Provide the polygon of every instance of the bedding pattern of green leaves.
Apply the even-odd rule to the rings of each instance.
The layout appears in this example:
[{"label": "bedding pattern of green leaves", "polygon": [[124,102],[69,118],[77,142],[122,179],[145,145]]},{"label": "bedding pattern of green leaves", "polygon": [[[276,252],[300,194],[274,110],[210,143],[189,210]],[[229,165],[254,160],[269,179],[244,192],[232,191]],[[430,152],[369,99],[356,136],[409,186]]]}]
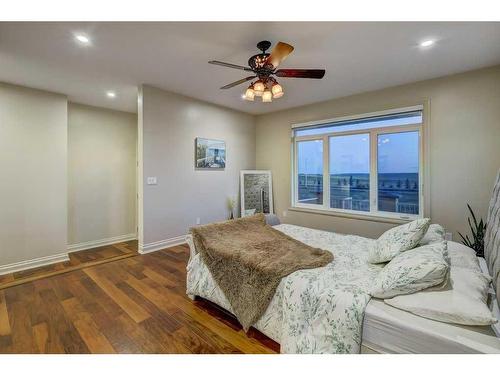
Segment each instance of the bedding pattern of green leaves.
[{"label": "bedding pattern of green leaves", "polygon": [[[267,310],[254,327],[279,343],[283,353],[359,353],[361,344],[361,330],[365,308],[370,299],[370,291],[375,278],[384,265],[369,264],[367,260],[369,249],[375,245],[375,240],[357,236],[338,234],[285,224],[273,227],[288,235],[311,246],[331,251],[334,255],[334,261],[322,268],[296,271],[282,280]],[[201,261],[199,255],[192,251],[188,269],[187,293],[205,298],[231,311],[229,303],[211,276],[207,268]]]}]

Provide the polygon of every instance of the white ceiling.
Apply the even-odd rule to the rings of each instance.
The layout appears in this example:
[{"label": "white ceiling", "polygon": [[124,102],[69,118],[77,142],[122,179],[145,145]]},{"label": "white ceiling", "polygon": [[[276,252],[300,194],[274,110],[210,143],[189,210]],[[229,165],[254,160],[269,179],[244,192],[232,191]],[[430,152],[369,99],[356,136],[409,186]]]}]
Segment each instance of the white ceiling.
[{"label": "white ceiling", "polygon": [[[265,113],[371,90],[447,75],[500,63],[500,23],[386,22],[371,23],[313,22],[247,22],[225,23],[220,22],[110,23],[26,23],[4,22],[0,24],[0,81],[12,83],[67,94],[71,101],[134,112],[137,104],[137,86],[144,83],[206,101],[253,114]],[[258,52],[255,46],[260,40],[283,41],[295,45],[295,51],[282,63],[281,68],[326,68],[325,79],[315,80],[286,78],[280,79],[286,95],[272,103],[246,102],[240,98],[246,84],[224,91],[218,87],[247,76],[247,72],[207,64],[212,59],[245,65],[249,57]],[[85,33],[91,40],[91,46],[82,46],[74,40],[74,33]],[[424,49],[418,47],[420,41],[431,38],[437,41],[434,47]],[[115,90],[118,96],[113,100],[106,97],[106,90]]]}]

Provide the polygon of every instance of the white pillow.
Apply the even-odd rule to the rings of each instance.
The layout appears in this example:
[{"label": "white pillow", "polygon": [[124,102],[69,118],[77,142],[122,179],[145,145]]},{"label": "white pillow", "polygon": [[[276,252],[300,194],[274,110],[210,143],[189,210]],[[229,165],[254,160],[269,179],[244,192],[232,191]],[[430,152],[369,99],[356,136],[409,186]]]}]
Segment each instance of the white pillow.
[{"label": "white pillow", "polygon": [[255,214],[256,213],[256,209],[247,209],[244,211],[244,215],[247,216],[251,216]]},{"label": "white pillow", "polygon": [[448,241],[448,251],[452,268],[453,267],[460,267],[469,269],[480,273],[482,272],[479,263],[478,259],[474,250],[460,243],[452,241]]},{"label": "white pillow", "polygon": [[397,295],[413,293],[440,284],[447,280],[449,265],[446,255],[446,241],[438,243],[434,243],[401,253],[389,262],[376,277],[371,295],[378,298],[389,298]]},{"label": "white pillow", "polygon": [[409,223],[392,228],[381,235],[374,246],[369,249],[368,261],[371,263],[378,263],[387,262],[394,258],[398,254],[411,249],[417,246],[426,233],[430,223],[429,219],[426,218],[422,219],[418,219]]},{"label": "white pillow", "polygon": [[429,228],[428,229],[423,238],[419,241],[419,246],[423,246],[431,243],[444,241],[445,239],[445,231],[443,227],[441,225],[437,224],[430,224]]},{"label": "white pillow", "polygon": [[426,290],[409,295],[402,295],[389,299],[385,299],[384,302],[392,306],[412,313],[427,318],[443,322],[470,325],[489,325],[493,324],[497,321],[489,309],[486,303],[489,284],[492,279],[488,276],[470,269],[459,267],[451,267],[450,274],[450,283],[451,288],[444,290]]}]

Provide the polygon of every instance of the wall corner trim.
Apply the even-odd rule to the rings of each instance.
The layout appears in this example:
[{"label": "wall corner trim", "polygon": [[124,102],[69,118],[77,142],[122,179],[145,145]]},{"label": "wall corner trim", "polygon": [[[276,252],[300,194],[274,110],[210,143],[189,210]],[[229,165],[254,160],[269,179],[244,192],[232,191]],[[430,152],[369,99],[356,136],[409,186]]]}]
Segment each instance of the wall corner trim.
[{"label": "wall corner trim", "polygon": [[74,244],[68,245],[67,250],[69,253],[78,251],[85,250],[97,247],[111,245],[117,243],[129,241],[138,239],[136,233],[132,233],[114,237],[97,240],[90,241]]},{"label": "wall corner trim", "polygon": [[37,258],[4,265],[0,266],[0,275],[21,271],[29,269],[48,265],[61,262],[70,261],[68,253],[61,253],[58,254]]},{"label": "wall corner trim", "polygon": [[146,244],[139,244],[139,251],[138,249],[139,254],[145,254],[156,251],[186,243],[186,235],[182,235],[180,236],[174,237],[167,239],[154,242]]}]

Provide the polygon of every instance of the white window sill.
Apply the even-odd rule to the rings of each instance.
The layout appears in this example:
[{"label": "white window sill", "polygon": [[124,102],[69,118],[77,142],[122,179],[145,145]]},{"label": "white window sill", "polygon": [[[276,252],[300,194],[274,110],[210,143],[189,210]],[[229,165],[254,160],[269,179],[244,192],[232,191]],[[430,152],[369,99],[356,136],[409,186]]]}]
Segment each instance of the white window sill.
[{"label": "white window sill", "polygon": [[385,216],[372,214],[368,213],[359,213],[345,212],[334,210],[329,210],[321,208],[314,208],[293,206],[288,208],[289,211],[300,212],[323,215],[340,217],[352,219],[386,223],[395,224],[404,224],[419,218],[418,216],[414,215],[409,215],[408,218],[403,218],[389,215]]}]

